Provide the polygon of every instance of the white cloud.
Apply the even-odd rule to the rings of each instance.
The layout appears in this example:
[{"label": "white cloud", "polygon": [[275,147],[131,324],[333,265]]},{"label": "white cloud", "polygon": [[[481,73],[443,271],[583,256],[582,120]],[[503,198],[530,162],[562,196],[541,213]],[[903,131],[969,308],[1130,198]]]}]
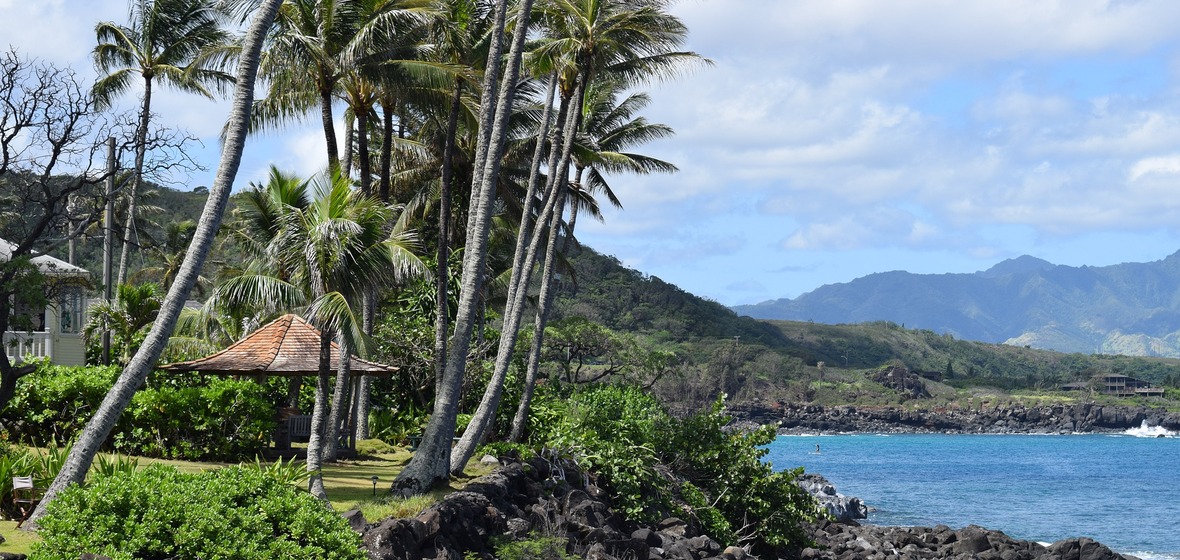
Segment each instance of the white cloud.
[{"label": "white cloud", "polygon": [[1133,164],[1128,174],[1128,180],[1133,182],[1149,175],[1175,175],[1180,174],[1180,154],[1173,154],[1173,155],[1143,158]]}]

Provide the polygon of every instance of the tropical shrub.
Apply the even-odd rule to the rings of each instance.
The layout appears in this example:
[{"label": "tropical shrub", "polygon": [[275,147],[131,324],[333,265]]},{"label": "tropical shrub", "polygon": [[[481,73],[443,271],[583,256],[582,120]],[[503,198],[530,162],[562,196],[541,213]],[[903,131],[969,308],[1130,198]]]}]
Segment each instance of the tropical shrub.
[{"label": "tropical shrub", "polygon": [[[166,380],[150,379],[147,387],[137,392],[116,427],[108,448],[125,454],[171,458],[239,460],[252,457],[260,452],[274,426],[273,392],[265,385],[250,381],[216,378],[201,380],[172,376]],[[82,429],[111,387],[119,372],[116,367],[73,367],[46,365],[21,380],[5,415],[16,436],[36,444],[72,440]]]},{"label": "tropical shrub", "polygon": [[231,460],[254,456],[262,451],[275,427],[273,403],[266,399],[266,388],[252,380],[210,379],[207,385],[180,387],[166,386],[138,391],[121,420],[112,446],[120,452],[137,455],[194,460],[201,459],[220,459]]},{"label": "tropical shrub", "polygon": [[611,494],[613,506],[631,520],[648,523],[668,514],[687,512],[704,533],[722,543],[748,545],[760,554],[772,554],[778,549],[803,547],[809,540],[799,524],[815,519],[815,500],[793,482],[802,469],[776,472],[773,466],[761,461],[776,433],[772,426],[746,432],[725,430],[730,421],[719,398],[708,410],[687,418],[673,418],[650,393],[634,386],[594,385],[573,394],[566,400],[553,399],[553,391],[543,391],[536,410],[543,410],[553,423],[546,426],[534,425],[534,444],[580,461]]},{"label": "tropical shrub", "polygon": [[799,522],[815,520],[815,499],[793,482],[803,472],[802,468],[775,472],[774,466],[762,460],[776,435],[774,426],[766,426],[750,431],[725,431],[731,419],[723,412],[723,398],[719,398],[709,410],[681,420],[665,419],[660,430],[660,441],[656,447],[661,450],[661,461],[674,466],[676,474],[682,478],[681,495],[690,506],[706,532],[718,541],[754,545],[762,553],[772,552],[774,548],[798,546],[807,542],[808,538]]},{"label": "tropical shrub", "polygon": [[136,558],[335,559],[363,559],[360,537],[350,529],[346,521],[318,499],[253,468],[231,467],[194,474],[182,473],[171,467],[156,464],[135,473],[99,478],[85,487],[71,486],[58,495],[39,523],[42,542],[34,547],[33,557],[48,560],[75,559],[87,552],[105,555],[117,560]]},{"label": "tropical shrub", "polygon": [[20,431],[17,435],[25,436],[35,444],[45,443],[51,440],[70,441],[85,425],[112,386],[120,371],[116,366],[75,367],[54,365],[46,363],[20,380],[5,412],[10,428]]}]

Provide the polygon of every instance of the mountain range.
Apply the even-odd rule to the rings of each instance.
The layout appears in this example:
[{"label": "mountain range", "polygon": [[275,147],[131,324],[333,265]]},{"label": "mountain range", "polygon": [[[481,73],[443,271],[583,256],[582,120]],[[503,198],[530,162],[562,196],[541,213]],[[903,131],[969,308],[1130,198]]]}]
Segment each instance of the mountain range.
[{"label": "mountain range", "polygon": [[1069,352],[1180,357],[1180,251],[1156,262],[1128,263],[1100,267],[1056,265],[1035,257],[1023,256],[1001,262],[987,270],[968,274],[916,274],[900,271],[877,273],[848,282],[823,286],[793,299],[781,299],[732,307],[736,313],[760,319],[807,321],[832,324],[889,321],[914,329],[927,329],[965,339]]}]

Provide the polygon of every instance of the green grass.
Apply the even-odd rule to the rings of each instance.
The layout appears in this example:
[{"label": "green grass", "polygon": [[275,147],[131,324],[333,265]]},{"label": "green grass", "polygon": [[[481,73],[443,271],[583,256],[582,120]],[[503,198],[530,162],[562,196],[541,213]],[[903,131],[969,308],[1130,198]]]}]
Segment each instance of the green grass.
[{"label": "green grass", "polygon": [[[444,496],[465,486],[469,481],[492,471],[495,467],[472,461],[462,477],[454,477],[447,486],[438,488],[426,495],[406,499],[390,497],[388,493],[394,479],[409,461],[412,455],[407,448],[370,444],[370,448],[381,452],[327,465],[323,468],[324,483],[332,508],[339,512],[359,508],[369,521],[395,517],[413,516],[435,504]],[[40,540],[36,533],[15,529],[16,521],[0,521],[0,535],[7,540],[0,545],[0,552],[29,554],[33,544]],[[139,469],[151,464],[163,464],[172,466],[183,472],[199,472],[227,466],[232,463],[182,461],[148,458],[138,458]],[[378,477],[375,488],[372,479],[373,475]]]},{"label": "green grass", "polygon": [[0,552],[28,554],[33,544],[40,541],[40,539],[35,532],[15,529],[17,521],[13,520],[4,520],[0,522],[0,534],[6,541],[0,544]]}]

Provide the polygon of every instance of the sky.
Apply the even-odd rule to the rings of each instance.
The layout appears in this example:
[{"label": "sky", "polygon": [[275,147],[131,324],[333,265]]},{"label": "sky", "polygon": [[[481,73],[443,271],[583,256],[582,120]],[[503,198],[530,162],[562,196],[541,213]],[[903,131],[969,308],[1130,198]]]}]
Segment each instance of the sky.
[{"label": "sky", "polygon": [[[676,130],[676,136],[635,149],[678,165],[675,175],[616,175],[607,179],[625,208],[604,210],[604,221],[578,220],[578,239],[630,267],[727,306],[797,296],[826,284],[845,282],[876,272],[969,273],[1024,254],[1071,266],[1156,261],[1180,250],[1180,32],[1180,2],[1165,0],[681,0],[671,8],[690,28],[687,47],[714,62],[646,89],[654,99],[642,115]],[[95,21],[127,21],[125,0],[0,0],[0,39],[26,55],[72,67],[86,81],[95,75],[89,58]],[[237,186],[262,179],[270,165],[311,176],[325,165],[322,131],[310,121],[249,139]],[[192,155],[210,170],[183,179],[188,187],[210,184],[218,155],[217,136],[229,105],[164,90],[152,99],[162,121],[204,140]],[[133,110],[138,100],[128,95],[124,108]]]}]

